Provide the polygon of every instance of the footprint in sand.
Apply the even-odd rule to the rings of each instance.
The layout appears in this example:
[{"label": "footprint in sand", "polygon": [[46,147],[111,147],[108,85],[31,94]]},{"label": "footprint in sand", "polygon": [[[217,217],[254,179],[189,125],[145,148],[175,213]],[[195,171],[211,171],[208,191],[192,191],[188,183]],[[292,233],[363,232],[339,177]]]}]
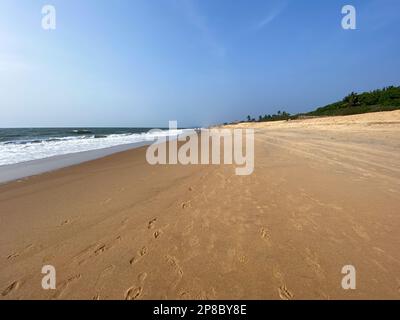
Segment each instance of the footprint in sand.
[{"label": "footprint in sand", "polygon": [[131,259],[129,262],[131,265],[137,264],[136,263],[147,254],[148,250],[146,246],[145,246],[141,248],[138,252],[139,257],[136,257],[136,256],[132,258]]},{"label": "footprint in sand", "polygon": [[156,230],[158,231],[155,231],[153,235],[155,239],[157,239],[161,236],[162,232],[161,230]]},{"label": "footprint in sand", "polygon": [[264,227],[262,229],[261,227],[260,234],[261,238],[270,246],[271,246],[271,241],[270,232],[268,228]]},{"label": "footprint in sand", "polygon": [[284,274],[283,274],[278,266],[274,266],[273,269],[273,277],[280,282],[283,282],[284,276]]},{"label": "footprint in sand", "polygon": [[78,265],[82,265],[86,264],[89,260],[100,255],[114,247],[116,243],[120,242],[122,240],[122,236],[117,236],[114,240],[106,244],[102,243],[95,245],[91,245],[73,257],[73,260],[77,260],[78,261]]},{"label": "footprint in sand", "polygon": [[125,295],[125,300],[135,300],[141,296],[142,291],[142,287],[132,287],[128,289]]},{"label": "footprint in sand", "polygon": [[109,242],[106,246],[106,244],[101,244],[96,248],[94,252],[94,256],[97,256],[101,254],[110,249],[112,249],[115,244],[120,242],[122,240],[122,236],[117,236],[114,241]]},{"label": "footprint in sand", "polygon": [[19,253],[12,253],[14,254],[10,254],[7,258],[7,260],[13,259],[18,257],[19,255]]},{"label": "footprint in sand", "polygon": [[238,261],[243,264],[246,264],[248,262],[248,258],[244,255],[242,255],[238,257]]},{"label": "footprint in sand", "polygon": [[33,244],[30,244],[27,246],[19,252],[15,252],[11,254],[8,257],[7,255],[7,260],[10,260],[16,258],[25,253],[26,253],[31,250],[34,246]]},{"label": "footprint in sand", "polygon": [[166,258],[167,265],[168,264],[172,267],[179,276],[180,277],[184,276],[183,275],[183,271],[179,264],[178,260],[175,257],[168,255],[164,258]]},{"label": "footprint in sand", "polygon": [[20,285],[20,282],[18,281],[14,281],[14,282],[10,284],[10,285],[6,287],[8,288],[5,288],[1,294],[3,297],[8,295],[9,294],[13,291],[18,289]]},{"label": "footprint in sand", "polygon": [[183,271],[176,257],[168,255],[165,257],[167,265],[172,269],[172,271],[175,275],[173,278],[171,284],[171,288],[176,289],[183,277]]},{"label": "footprint in sand", "polygon": [[185,202],[181,204],[181,208],[183,209],[190,208],[191,204],[190,205],[190,201],[186,202]]},{"label": "footprint in sand", "polygon": [[101,245],[94,251],[94,255],[96,256],[102,254],[105,250],[106,252],[106,245]]},{"label": "footprint in sand", "polygon": [[144,272],[138,275],[138,280],[141,284],[142,283],[146,280],[147,276],[147,274],[148,273]]},{"label": "footprint in sand", "polygon": [[148,226],[149,231],[150,230],[154,228],[154,225],[157,220],[157,218],[152,219],[150,222],[149,220]]},{"label": "footprint in sand", "polygon": [[186,300],[190,299],[190,293],[184,290],[182,291],[181,291],[178,295],[180,299]]},{"label": "footprint in sand", "polygon": [[69,225],[71,222],[71,220],[67,219],[63,221],[60,225],[61,226]]},{"label": "footprint in sand", "polygon": [[269,239],[269,232],[267,228],[263,228],[260,230],[261,238],[267,240]]},{"label": "footprint in sand", "polygon": [[139,252],[139,254],[142,258],[142,256],[146,255],[148,250],[147,247],[143,247]]},{"label": "footprint in sand", "polygon": [[292,300],[293,298],[293,294],[289,291],[285,285],[282,285],[282,286],[278,288],[278,292],[281,299],[284,300]]},{"label": "footprint in sand", "polygon": [[308,248],[306,248],[306,255],[304,258],[306,262],[314,271],[316,275],[319,279],[324,279],[325,277],[325,275],[322,268],[318,258],[317,254],[310,249]]}]

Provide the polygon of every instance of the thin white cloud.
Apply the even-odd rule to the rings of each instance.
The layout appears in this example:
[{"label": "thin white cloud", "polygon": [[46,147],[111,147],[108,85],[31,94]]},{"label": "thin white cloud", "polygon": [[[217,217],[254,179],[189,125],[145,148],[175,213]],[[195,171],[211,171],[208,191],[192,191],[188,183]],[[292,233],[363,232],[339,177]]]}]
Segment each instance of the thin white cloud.
[{"label": "thin white cloud", "polygon": [[214,34],[211,30],[208,24],[207,19],[200,11],[194,0],[175,0],[174,2],[179,9],[183,14],[188,22],[200,33],[205,43],[213,53],[220,57],[225,56],[226,50],[224,46],[217,40]]},{"label": "thin white cloud", "polygon": [[272,9],[271,10],[266,16],[255,24],[255,30],[260,30],[267,26],[272,22],[284,11],[287,6],[287,4],[286,2],[282,2],[280,5]]}]

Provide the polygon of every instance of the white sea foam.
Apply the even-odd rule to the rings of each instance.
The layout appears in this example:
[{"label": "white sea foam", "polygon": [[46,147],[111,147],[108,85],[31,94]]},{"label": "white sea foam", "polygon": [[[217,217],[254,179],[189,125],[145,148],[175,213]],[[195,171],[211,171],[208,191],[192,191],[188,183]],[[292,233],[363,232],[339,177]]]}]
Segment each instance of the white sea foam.
[{"label": "white sea foam", "polygon": [[36,141],[20,143],[0,143],[0,166],[5,165],[15,164],[28,161],[42,159],[50,157],[68,154],[101,149],[123,145],[145,142],[151,142],[157,137],[161,136],[176,137],[185,130],[165,130],[158,133],[113,134],[103,137],[97,137],[93,136],[89,137],[66,137],[55,139],[44,140],[40,142]]}]

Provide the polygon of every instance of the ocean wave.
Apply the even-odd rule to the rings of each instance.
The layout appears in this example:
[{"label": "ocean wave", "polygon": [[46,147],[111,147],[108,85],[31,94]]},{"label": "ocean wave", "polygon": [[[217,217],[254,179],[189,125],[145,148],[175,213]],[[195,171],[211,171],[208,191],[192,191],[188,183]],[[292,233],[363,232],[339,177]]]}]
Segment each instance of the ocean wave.
[{"label": "ocean wave", "polygon": [[158,132],[128,133],[103,135],[98,134],[79,136],[69,136],[56,138],[36,139],[37,138],[15,141],[0,142],[0,165],[6,165],[47,158],[50,157],[100,149],[129,144],[144,142],[150,142],[161,136],[177,136],[183,132],[183,130],[166,130]]},{"label": "ocean wave", "polygon": [[78,134],[88,134],[92,133],[92,131],[87,129],[76,129],[71,131],[73,132],[71,133]]}]

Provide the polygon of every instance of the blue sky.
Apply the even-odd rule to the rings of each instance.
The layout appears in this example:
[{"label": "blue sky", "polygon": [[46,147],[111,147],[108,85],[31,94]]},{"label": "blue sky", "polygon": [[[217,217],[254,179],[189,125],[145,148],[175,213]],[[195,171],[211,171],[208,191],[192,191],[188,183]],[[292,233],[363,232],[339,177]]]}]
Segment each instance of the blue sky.
[{"label": "blue sky", "polygon": [[[317,0],[118,0],[46,0],[0,0],[0,127],[39,126],[168,126],[168,120],[177,120],[180,126],[206,125],[245,118],[249,114],[256,116],[283,110],[293,113],[310,110],[337,100],[352,91],[365,91],[389,85],[400,85],[400,0],[323,1]],[[57,11],[57,30],[45,32],[41,27],[42,5],[53,4]],[[357,8],[357,30],[342,30],[341,25],[341,8],[348,3]]]}]

